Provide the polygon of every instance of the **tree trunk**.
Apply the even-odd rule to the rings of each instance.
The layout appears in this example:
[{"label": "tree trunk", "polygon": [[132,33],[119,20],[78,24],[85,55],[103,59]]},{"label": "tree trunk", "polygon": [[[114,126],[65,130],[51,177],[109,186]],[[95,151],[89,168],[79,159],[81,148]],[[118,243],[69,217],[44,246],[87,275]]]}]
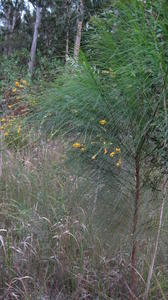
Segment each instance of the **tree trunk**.
[{"label": "tree trunk", "polygon": [[9,39],[8,50],[8,54],[11,54],[12,52],[12,48],[13,34],[15,29],[17,18],[17,12],[18,11],[14,10],[12,21],[12,23],[9,30],[10,34],[9,32]]},{"label": "tree trunk", "polygon": [[82,34],[83,20],[84,9],[83,0],[80,0],[79,11],[79,13],[77,23],[77,32],[75,41],[74,50],[74,60],[77,61],[78,61],[79,55],[79,53],[81,41]]},{"label": "tree trunk", "polygon": [[9,6],[8,9],[7,9],[5,14],[6,20],[5,28],[6,32],[5,37],[5,41],[4,54],[6,55],[8,54],[9,42],[10,33],[11,29],[10,20],[11,10],[11,6]]},{"label": "tree trunk", "polygon": [[18,13],[17,7],[14,7],[10,5],[6,8],[5,13],[6,22],[5,27],[6,30],[5,39],[4,54],[9,55],[7,54],[11,54],[12,50],[12,48],[13,34],[16,26],[17,20],[19,16],[19,11]]},{"label": "tree trunk", "polygon": [[67,62],[69,58],[69,30],[68,28],[66,35],[66,44],[65,57],[65,61]]},{"label": "tree trunk", "polygon": [[65,62],[67,63],[69,59],[69,40],[70,24],[70,12],[69,5],[72,4],[70,0],[70,2],[66,0],[64,2],[64,3],[65,19],[67,20],[67,24],[65,25],[67,26],[66,33],[66,38],[65,53]]},{"label": "tree trunk", "polygon": [[34,29],[33,39],[30,53],[30,58],[28,66],[28,69],[31,76],[32,76],[34,68],[35,58],[36,51],[37,45],[38,34],[38,30],[40,25],[41,17],[41,8],[37,6],[36,11],[36,19]]}]

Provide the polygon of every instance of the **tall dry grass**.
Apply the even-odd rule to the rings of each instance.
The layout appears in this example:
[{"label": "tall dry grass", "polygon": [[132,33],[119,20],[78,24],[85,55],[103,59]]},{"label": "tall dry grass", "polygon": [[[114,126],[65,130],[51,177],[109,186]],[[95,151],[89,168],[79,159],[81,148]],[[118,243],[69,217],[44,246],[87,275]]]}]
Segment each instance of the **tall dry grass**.
[{"label": "tall dry grass", "polygon": [[[0,265],[1,269],[0,282],[0,299],[46,299],[112,299],[113,295],[118,294],[120,299],[123,299],[122,293],[126,292],[126,288],[122,280],[122,272],[125,272],[125,263],[120,253],[111,258],[107,256],[106,249],[96,235],[90,220],[84,208],[80,207],[80,203],[74,203],[74,196],[80,184],[69,172],[64,163],[65,156],[65,152],[60,143],[54,144],[41,142],[38,146],[32,149],[29,147],[25,151],[14,153],[6,149],[3,154],[3,172],[0,184],[0,200]],[[119,287],[123,286],[123,291],[118,292]]]},{"label": "tall dry grass", "polygon": [[[129,220],[124,220],[124,212],[127,208],[126,203],[123,207],[123,212],[117,218],[117,212],[119,208],[116,203],[127,200],[121,198],[113,202],[112,199],[117,197],[111,185],[111,192],[102,179],[99,172],[95,177],[95,172],[77,176],[78,170],[72,171],[66,163],[66,144],[61,141],[49,142],[40,141],[36,146],[29,145],[23,150],[15,152],[4,149],[3,154],[3,169],[0,184],[0,299],[7,300],[15,299],[38,300],[59,299],[66,300],[91,299],[95,300],[118,299],[128,299],[132,294],[130,287],[130,246],[131,238],[129,228]],[[153,240],[155,232],[151,223],[147,223],[145,234],[141,232],[139,236],[139,245],[136,274],[138,283],[137,288],[138,299],[143,299],[143,295]],[[160,299],[165,294],[167,281],[165,259],[161,259],[165,254],[166,245],[161,244],[150,293],[150,299]],[[148,202],[143,208],[145,217],[146,210],[151,208]],[[112,202],[108,207],[108,195]],[[145,197],[149,197],[148,192]]]}]

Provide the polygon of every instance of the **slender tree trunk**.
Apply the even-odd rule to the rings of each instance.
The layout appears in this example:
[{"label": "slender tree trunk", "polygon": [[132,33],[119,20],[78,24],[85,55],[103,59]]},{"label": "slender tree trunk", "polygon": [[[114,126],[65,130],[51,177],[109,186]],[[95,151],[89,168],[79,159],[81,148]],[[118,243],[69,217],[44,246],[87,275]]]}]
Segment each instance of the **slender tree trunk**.
[{"label": "slender tree trunk", "polygon": [[5,27],[6,31],[5,37],[5,41],[4,54],[7,55],[8,53],[9,43],[10,31],[11,27],[10,22],[11,6],[10,5],[6,11],[5,16],[6,14],[6,23]]},{"label": "slender tree trunk", "polygon": [[14,7],[10,5],[6,8],[5,14],[6,20],[5,30],[6,28],[5,41],[4,54],[11,54],[12,50],[12,43],[13,35],[16,25],[17,20],[19,16],[19,14],[17,8],[18,7]]},{"label": "slender tree trunk", "polygon": [[77,32],[75,40],[74,51],[74,60],[77,61],[78,61],[79,55],[79,53],[81,41],[82,34],[83,20],[84,9],[83,0],[80,0],[79,10],[79,14],[77,22]]},{"label": "slender tree trunk", "polygon": [[66,33],[66,38],[65,53],[65,61],[67,64],[67,62],[69,58],[69,41],[70,25],[70,11],[69,7],[70,3],[72,6],[71,0],[70,2],[66,0],[65,0],[64,4],[65,18],[67,21],[67,25],[66,23],[67,28]]},{"label": "slender tree trunk", "polygon": [[[135,197],[134,208],[133,227],[132,235],[133,237],[133,244],[131,256],[131,280],[130,287],[133,294],[135,293],[136,275],[136,270],[135,265],[136,267],[135,260],[137,248],[136,229],[137,229],[138,215],[139,204],[140,194],[140,178],[139,174],[140,170],[139,163],[139,156],[137,153],[135,160],[135,172],[136,186]],[[131,299],[134,299],[133,295],[132,297],[131,295]]]},{"label": "slender tree trunk", "polygon": [[38,30],[40,25],[41,17],[41,8],[37,6],[36,11],[36,19],[34,29],[33,39],[30,53],[30,58],[28,66],[28,69],[31,76],[32,76],[34,68],[35,60],[36,51],[37,45],[38,34]]},{"label": "slender tree trunk", "polygon": [[12,44],[13,34],[15,29],[17,18],[17,11],[15,10],[13,14],[12,23],[9,30],[10,34],[9,32],[9,39],[8,50],[8,54],[11,54],[12,52]]},{"label": "slender tree trunk", "polygon": [[66,63],[67,62],[69,58],[69,27],[66,34],[66,45],[65,58]]}]

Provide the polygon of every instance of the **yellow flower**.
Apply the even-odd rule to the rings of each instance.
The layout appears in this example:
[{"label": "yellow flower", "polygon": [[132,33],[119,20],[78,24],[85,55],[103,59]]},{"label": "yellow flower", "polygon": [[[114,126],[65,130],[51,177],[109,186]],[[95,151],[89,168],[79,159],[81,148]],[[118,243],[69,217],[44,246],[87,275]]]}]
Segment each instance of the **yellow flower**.
[{"label": "yellow flower", "polygon": [[92,160],[95,160],[97,155],[98,154],[96,154],[92,156]]},{"label": "yellow flower", "polygon": [[12,105],[8,105],[8,108],[11,109],[12,107]]},{"label": "yellow flower", "polygon": [[5,118],[3,118],[2,117],[1,122],[5,122]]},{"label": "yellow flower", "polygon": [[116,165],[118,167],[120,167],[122,162],[121,159],[119,159]]},{"label": "yellow flower", "polygon": [[7,137],[8,136],[8,132],[4,132],[4,136]]},{"label": "yellow flower", "polygon": [[104,154],[107,154],[107,148],[104,148]]},{"label": "yellow flower", "polygon": [[115,154],[115,152],[110,152],[110,157],[113,158]]},{"label": "yellow flower", "polygon": [[14,94],[16,92],[16,88],[13,88],[12,91]]},{"label": "yellow flower", "polygon": [[21,129],[20,125],[17,129],[17,133],[20,134],[21,130]]},{"label": "yellow flower", "polygon": [[121,152],[121,149],[120,148],[116,148],[116,152],[119,153]]},{"label": "yellow flower", "polygon": [[73,144],[73,147],[76,148],[80,148],[81,146],[81,144],[77,142]]},{"label": "yellow flower", "polygon": [[27,85],[27,81],[23,79],[21,79],[21,83],[24,83],[22,84]]},{"label": "yellow flower", "polygon": [[17,81],[15,81],[15,83],[16,87],[20,87],[20,83]]},{"label": "yellow flower", "polygon": [[104,125],[108,122],[104,119],[103,119],[99,121],[100,126],[101,125]]}]

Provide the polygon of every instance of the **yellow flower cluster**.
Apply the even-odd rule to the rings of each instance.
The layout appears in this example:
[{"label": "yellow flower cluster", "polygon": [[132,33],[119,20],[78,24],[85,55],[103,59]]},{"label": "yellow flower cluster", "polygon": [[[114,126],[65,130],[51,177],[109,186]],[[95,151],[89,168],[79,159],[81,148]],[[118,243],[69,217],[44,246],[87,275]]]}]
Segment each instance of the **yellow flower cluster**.
[{"label": "yellow flower cluster", "polygon": [[[118,146],[117,148],[116,146],[115,151],[111,151],[110,153],[110,157],[112,158],[117,154],[121,153],[121,150]],[[120,167],[122,162],[121,159],[121,158],[117,161],[116,166],[119,167]]]},{"label": "yellow flower cluster", "polygon": [[113,151],[111,152],[110,153],[110,157],[113,158],[115,154],[115,152]]},{"label": "yellow flower cluster", "polygon": [[81,146],[82,145],[78,142],[77,142],[73,144],[73,147],[76,148],[80,148]]},{"label": "yellow flower cluster", "polygon": [[21,79],[20,82],[16,80],[15,82],[15,86],[12,90],[13,93],[16,93],[17,92],[17,88],[20,88],[21,89],[25,87],[26,85],[27,87],[27,81],[23,79]]},{"label": "yellow flower cluster", "polygon": [[[10,134],[11,136],[15,133],[18,135],[20,135],[21,131],[21,126],[18,124],[18,118],[21,114],[26,113],[26,109],[25,109],[24,105],[20,105],[17,109],[15,106],[22,98],[23,97],[17,94],[20,94],[16,92],[18,92],[26,86],[27,86],[27,81],[24,79],[22,79],[18,81],[16,79],[14,82],[14,86],[12,90],[12,91],[15,95],[14,96],[14,101],[13,99],[11,104],[11,99],[8,100],[6,114],[5,113],[4,117],[0,118],[0,130],[4,136],[4,137],[8,137]],[[11,110],[10,112],[8,111]],[[17,119],[17,122],[14,121],[16,121]]]},{"label": "yellow flower cluster", "polygon": [[15,81],[15,85],[16,87],[20,87],[20,83],[17,81]]},{"label": "yellow flower cluster", "polygon": [[[13,126],[13,123],[15,120],[16,119],[15,116],[6,116],[5,118],[1,118],[0,121],[2,125],[0,127],[0,131],[4,131],[3,135],[6,137],[9,135],[11,126]],[[21,131],[21,127],[20,124],[17,128],[17,134],[19,135]]]},{"label": "yellow flower cluster", "polygon": [[25,85],[27,85],[27,81],[23,79],[21,79],[21,83]]},{"label": "yellow flower cluster", "polygon": [[107,121],[104,119],[103,119],[99,121],[99,124],[103,126],[106,125]]},{"label": "yellow flower cluster", "polygon": [[[121,152],[121,151],[120,147],[116,147],[115,150],[111,150],[109,153],[110,158],[113,158],[116,154],[118,159],[118,154],[122,153]],[[81,151],[85,151],[86,149],[84,145],[79,143],[80,142],[76,142],[73,144],[73,148],[80,149]],[[104,146],[104,155],[107,155],[108,153],[107,145],[106,141],[103,142]],[[99,124],[103,126],[107,124],[107,121],[105,119],[101,119],[100,121],[99,119]],[[116,166],[119,167],[121,166],[122,162],[121,158],[120,157],[117,161]],[[98,150],[98,152],[91,157],[92,160],[95,160],[97,156],[101,150],[102,148]],[[93,142],[92,140],[91,144],[95,144],[97,142]],[[112,143],[107,143],[110,145],[112,145]]]},{"label": "yellow flower cluster", "polygon": [[[112,158],[116,155],[122,152],[121,151],[121,150],[118,146],[117,148],[116,146],[115,151],[111,151],[109,154],[110,158]],[[121,159],[121,158],[117,161],[116,166],[119,167],[120,167],[122,162]],[[97,153],[92,156],[92,160],[95,160],[97,156],[100,151],[97,152]],[[107,147],[105,147],[104,150],[104,151],[105,156],[108,152]],[[104,146],[106,143],[107,142],[104,142]],[[112,144],[111,142],[110,144]]]},{"label": "yellow flower cluster", "polygon": [[72,145],[74,147],[72,148],[80,149],[83,153],[86,149],[85,145],[78,142],[76,142]]}]

